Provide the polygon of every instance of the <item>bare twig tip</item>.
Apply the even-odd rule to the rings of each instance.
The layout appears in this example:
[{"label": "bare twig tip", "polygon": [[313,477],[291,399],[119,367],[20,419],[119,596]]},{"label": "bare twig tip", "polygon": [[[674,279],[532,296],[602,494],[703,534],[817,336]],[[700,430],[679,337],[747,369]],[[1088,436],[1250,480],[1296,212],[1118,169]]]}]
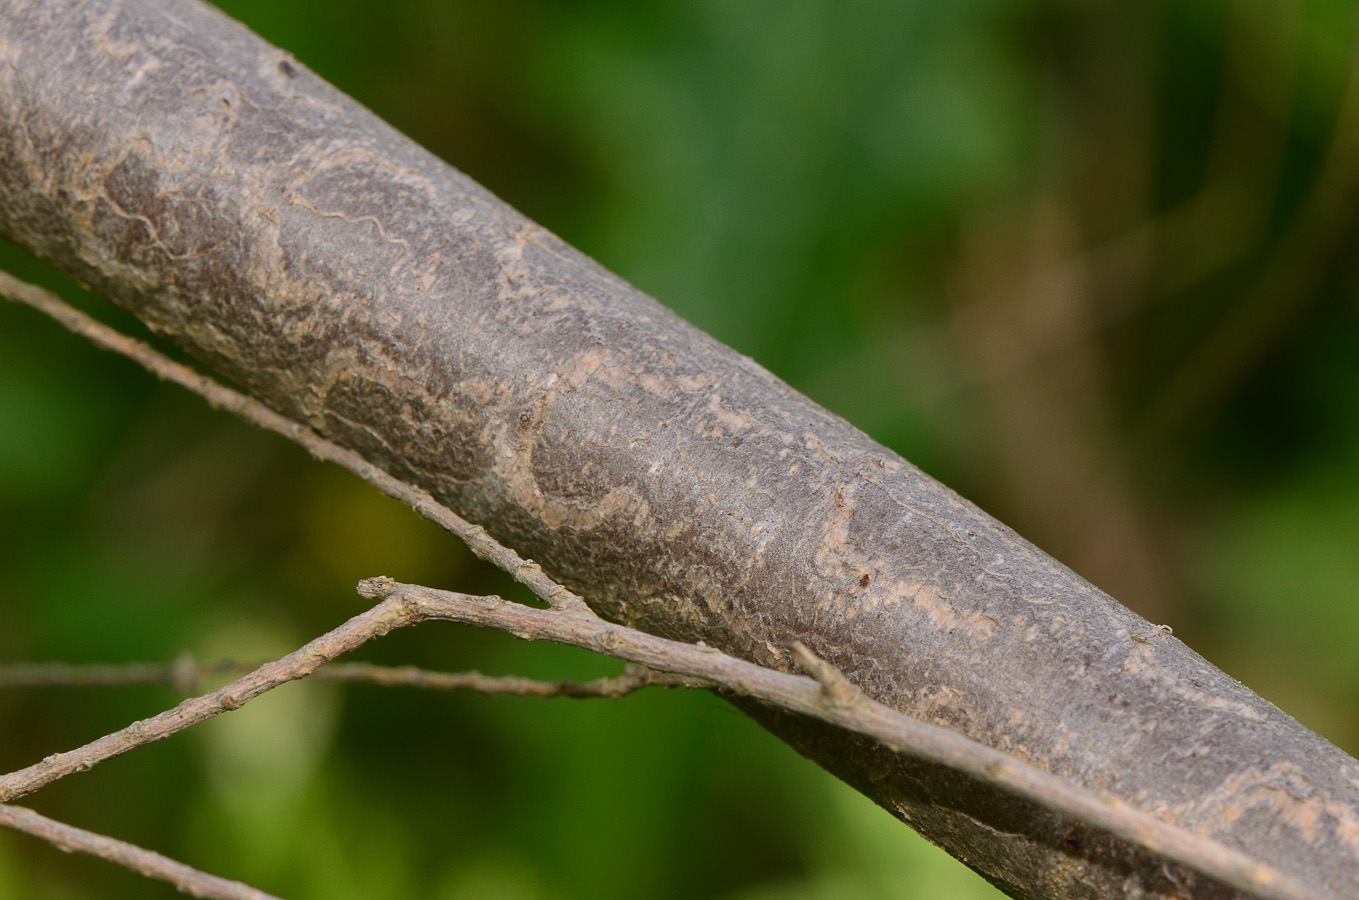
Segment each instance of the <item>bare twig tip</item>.
[{"label": "bare twig tip", "polygon": [[392,578],[385,576],[372,577],[359,582],[356,589],[359,596],[372,601],[378,601],[386,599],[396,590],[397,584]]},{"label": "bare twig tip", "polygon": [[795,662],[821,685],[823,694],[832,706],[847,708],[857,704],[863,695],[860,690],[841,673],[836,667],[822,659],[800,641],[794,641],[790,648]]}]

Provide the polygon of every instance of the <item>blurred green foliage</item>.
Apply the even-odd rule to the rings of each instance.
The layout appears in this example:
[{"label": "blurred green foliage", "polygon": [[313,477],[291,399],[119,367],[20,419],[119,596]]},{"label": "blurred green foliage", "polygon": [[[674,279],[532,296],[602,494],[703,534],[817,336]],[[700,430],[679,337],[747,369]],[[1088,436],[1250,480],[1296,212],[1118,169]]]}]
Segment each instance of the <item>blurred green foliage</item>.
[{"label": "blurred green foliage", "polygon": [[[441,0],[233,0],[221,6],[517,207],[968,496],[1352,753],[1359,743],[1359,332],[1359,85],[1355,2],[976,0],[929,2],[470,3]],[[33,806],[294,898],[980,898],[994,891],[713,698],[673,691],[607,702],[494,699],[307,684],[288,687],[225,719],[44,790]],[[0,660],[128,661],[283,653],[358,610],[353,583],[378,573],[471,591],[512,590],[442,534],[368,488],[84,345],[28,311],[0,306]],[[0,693],[0,769],[17,768],[174,702],[168,690],[52,691]],[[367,660],[556,677],[614,672],[607,660],[429,625],[364,650]],[[171,890],[8,834],[0,837],[0,897],[171,897]],[[6,244],[0,263],[136,333],[139,326]]]}]

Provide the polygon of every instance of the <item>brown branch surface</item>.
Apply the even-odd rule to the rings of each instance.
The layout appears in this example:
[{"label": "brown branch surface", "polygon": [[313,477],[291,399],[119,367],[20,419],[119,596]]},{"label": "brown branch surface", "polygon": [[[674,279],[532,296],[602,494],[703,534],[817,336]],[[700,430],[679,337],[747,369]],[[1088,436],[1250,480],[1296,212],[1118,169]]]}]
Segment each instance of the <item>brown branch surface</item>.
[{"label": "brown branch surface", "polygon": [[[546,640],[604,653],[634,663],[626,676],[570,687],[597,696],[620,696],[651,683],[678,683],[713,687],[822,720],[873,739],[887,747],[983,780],[1051,811],[1065,813],[1165,859],[1266,900],[1332,900],[1240,852],[1126,806],[1116,798],[1099,796],[946,729],[920,722],[868,698],[835,669],[799,642],[791,652],[811,678],[780,672],[726,655],[709,647],[678,642],[605,621],[586,607],[538,609],[491,596],[475,596],[401,584],[383,576],[359,583],[359,594],[379,604],[289,655],[266,664],[233,683],[67,753],[55,754],[26,769],[0,776],[0,809],[27,811],[3,804],[65,777],[239,707],[276,686],[307,676],[331,659],[393,629],[434,619],[494,628],[528,640]],[[143,872],[152,854],[134,847],[127,852],[147,856],[110,855],[120,842],[82,832],[93,852]],[[502,678],[495,687],[547,696],[563,694],[562,683],[527,682],[511,686]],[[441,686],[476,687],[484,676],[445,676]],[[14,825],[66,847],[70,838],[57,832]],[[386,670],[387,677],[401,678],[400,670]],[[356,666],[354,675],[372,674]]]},{"label": "brown branch surface", "polygon": [[[871,738],[890,748],[975,777],[1049,810],[1068,814],[1083,823],[1127,840],[1130,844],[1228,885],[1271,900],[1319,900],[1326,897],[1244,854],[1069,783],[951,731],[918,721],[872,700],[801,642],[793,642],[792,657],[815,683],[727,656],[712,648],[668,640],[604,621],[536,567],[525,564],[479,529],[469,534],[492,547],[488,555],[501,566],[536,572],[535,591],[558,602],[545,611],[506,602],[498,597],[476,597],[399,584],[383,577],[359,583],[359,594],[387,605],[400,601],[404,610],[398,624],[441,619],[496,628],[526,639],[555,641],[614,655],[639,666],[618,679],[604,679],[586,684],[529,682],[523,679],[486,679],[478,673],[440,676],[415,670],[388,670],[356,664],[313,670],[322,673],[351,670],[358,679],[378,673],[394,682],[410,676],[427,686],[494,688],[486,692],[537,693],[541,696],[620,696],[653,682],[724,688],[735,696],[756,698],[780,709],[803,713]],[[17,282],[0,271],[0,291],[49,313],[68,327],[225,407],[257,421],[272,421],[258,402],[186,369],[141,342],[132,341],[83,315],[43,289]],[[154,719],[150,730],[142,723],[64,755],[62,768],[29,767],[37,787],[230,709],[208,694]],[[377,633],[365,617],[375,616],[375,609],[310,644],[351,650]],[[316,654],[305,648],[272,665],[271,687],[302,676]],[[306,445],[320,456],[353,463],[352,455],[305,431]],[[459,521],[457,515],[426,499],[420,510],[434,521]],[[245,695],[266,667],[223,690]],[[1162,627],[1130,634],[1133,640],[1145,644],[1170,630]],[[10,777],[19,782],[25,773],[0,777],[0,798]],[[183,662],[166,673],[185,677]]]},{"label": "brown branch surface", "polygon": [[[312,430],[365,460],[370,481],[410,482],[455,511],[474,546],[481,535],[468,518],[544,566],[611,620],[792,672],[799,641],[877,702],[962,734],[1046,771],[1247,853],[1322,893],[1359,897],[1359,763],[1230,679],[1170,635],[1135,641],[1153,627],[903,460],[739,355],[704,336],[392,130],[284,54],[195,0],[0,0],[0,232],[75,275],[261,398],[298,437]],[[750,701],[744,709],[1016,897],[1223,897],[1220,888],[1125,841],[1093,833],[1077,819],[1044,811],[987,781],[890,753],[863,736]],[[521,558],[520,578],[534,582],[541,571]]]},{"label": "brown branch surface", "polygon": [[281,900],[276,897],[245,884],[209,874],[132,844],[55,821],[26,808],[0,803],[0,824],[42,839],[68,852],[81,852],[104,859],[146,876],[171,883],[182,892],[192,896],[222,900]]},{"label": "brown branch surface", "polygon": [[162,380],[179,385],[204,398],[214,408],[234,414],[256,426],[274,432],[302,446],[318,460],[334,463],[356,474],[386,494],[407,504],[418,514],[460,538],[480,558],[500,568],[552,606],[585,607],[584,600],[544,574],[542,567],[492,538],[483,527],[471,523],[434,499],[430,494],[387,473],[359,455],[274,412],[260,401],[231,389],[154,350],[146,344],[105,325],[63,302],[59,297],[38,286],[21,281],[0,270],[0,295],[35,308],[101,348],[130,358]]},{"label": "brown branch surface", "polygon": [[792,654],[811,677],[795,676],[733,658],[713,649],[666,639],[607,622],[588,610],[541,610],[493,597],[477,597],[375,578],[360,583],[359,593],[372,599],[401,600],[422,620],[437,619],[490,627],[530,640],[545,640],[590,649],[640,664],[713,683],[738,696],[753,698],[785,710],[800,713],[874,739],[892,750],[966,774],[1028,800],[1045,809],[1067,815],[1227,885],[1268,900],[1318,900],[1329,895],[1310,888],[1239,851],[1160,820],[1113,797],[1097,795],[950,730],[915,719],[871,699],[802,643],[793,645]]}]

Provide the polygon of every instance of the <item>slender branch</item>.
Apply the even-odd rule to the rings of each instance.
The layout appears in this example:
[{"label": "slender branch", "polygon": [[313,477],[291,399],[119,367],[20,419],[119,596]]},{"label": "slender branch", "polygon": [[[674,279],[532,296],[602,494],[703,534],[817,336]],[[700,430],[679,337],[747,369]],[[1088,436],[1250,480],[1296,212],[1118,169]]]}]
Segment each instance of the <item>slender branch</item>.
[{"label": "slender branch", "polygon": [[171,664],[148,664],[142,663],[73,665],[62,663],[20,663],[0,666],[0,689],[51,687],[70,688],[152,686],[169,686],[184,694],[194,693],[199,683],[208,678],[243,674],[257,668],[260,664],[244,664],[227,659],[201,664],[184,655]]},{"label": "slender branch", "polygon": [[[71,773],[85,771],[104,761],[139,747],[165,738],[215,716],[235,709],[276,686],[311,675],[328,661],[398,627],[413,624],[430,617],[425,609],[398,598],[384,599],[374,607],[280,659],[263,664],[245,676],[207,694],[184,701],[172,709],[109,734],[72,751],[52,755],[35,764],[0,777],[0,803],[13,801]],[[696,673],[681,672],[678,678],[632,667],[622,676],[587,682],[542,682],[521,678],[494,678],[475,673],[448,674],[422,671],[412,667],[392,670],[358,663],[340,671],[334,680],[354,681],[359,680],[442,688],[468,688],[489,693],[511,693],[531,696],[620,697],[650,684],[708,687],[713,682]],[[570,610],[581,619],[603,622],[587,610]]]},{"label": "slender branch", "polygon": [[54,754],[33,765],[0,777],[0,803],[13,801],[73,772],[85,771],[97,764],[146,744],[161,740],[205,720],[234,709],[277,686],[306,676],[331,659],[395,628],[410,624],[417,619],[408,606],[398,601],[384,601],[284,657],[261,666],[249,674],[214,691],[185,701],[172,709],[109,734],[75,750]]},{"label": "slender branch", "polygon": [[417,513],[463,540],[476,556],[501,568],[551,606],[587,608],[582,598],[547,576],[539,565],[493,539],[482,527],[471,523],[435,500],[428,492],[404,483],[351,451],[330,442],[309,429],[277,413],[259,401],[223,385],[170,358],[142,342],[121,333],[74,308],[50,292],[0,271],[0,294],[34,308],[101,348],[127,357],[162,379],[179,385],[204,398],[213,407],[234,414],[259,427],[281,435],[298,444],[320,460],[335,463],[366,480],[387,495],[410,505]]},{"label": "slender branch", "polygon": [[1106,831],[1167,860],[1173,861],[1265,900],[1319,900],[1327,895],[1313,890],[1244,853],[1130,807],[1121,799],[1087,790],[945,728],[921,722],[869,698],[836,669],[799,643],[792,647],[794,657],[812,678],[784,673],[726,655],[711,648],[665,639],[603,620],[588,610],[542,610],[494,597],[477,597],[375,578],[359,583],[359,593],[367,598],[403,602],[417,618],[445,620],[494,628],[528,640],[543,640],[585,648],[651,667],[709,681],[732,693],[758,699],[795,712],[806,714],[880,741],[893,750],[948,767]]},{"label": "slender branch", "polygon": [[424,670],[413,667],[385,667],[362,663],[326,665],[315,676],[328,680],[441,690],[466,689],[489,695],[512,695],[543,698],[562,697],[580,699],[605,698],[620,698],[647,687],[683,687],[696,689],[709,688],[714,685],[704,679],[655,670],[642,665],[630,664],[622,675],[600,678],[584,682],[567,680],[544,681],[515,676],[488,676],[478,672],[444,673]]},{"label": "slender branch", "polygon": [[[557,680],[549,681],[513,676],[491,676],[475,671],[453,673],[437,672],[410,666],[391,667],[365,663],[333,663],[315,671],[311,677],[330,681],[437,690],[470,690],[489,695],[514,695],[547,698],[619,698],[649,686],[702,688],[711,686],[704,682],[631,664],[622,675],[585,681]],[[257,669],[260,663],[244,663],[228,660],[200,663],[185,656],[170,664],[74,665],[51,663],[0,666],[0,689],[45,687],[76,688],[168,685],[184,693],[192,693],[199,682],[215,676],[238,675]]]},{"label": "slender branch", "polygon": [[146,876],[168,882],[188,895],[218,900],[280,900],[274,896],[242,883],[215,876],[132,844],[52,820],[24,807],[0,803],[0,825],[38,837],[68,852],[81,852],[115,863]]},{"label": "slender branch", "polygon": [[[664,639],[599,619],[579,597],[548,577],[538,565],[519,556],[421,490],[405,484],[370,463],[247,397],[80,313],[49,292],[0,273],[0,293],[38,309],[103,348],[126,355],[156,375],[196,392],[211,404],[301,444],[316,457],[343,466],[464,540],[476,554],[505,570],[553,608],[542,610],[492,597],[477,597],[400,584],[384,577],[360,582],[359,594],[382,603],[315,642],[233,684],[66,754],[60,754],[0,779],[0,801],[11,800],[67,775],[240,705],[235,686],[248,682],[259,687],[243,699],[308,673],[328,659],[394,627],[430,618],[494,627],[522,638],[571,644],[677,674],[708,680],[735,694],[752,697],[873,737],[895,750],[944,765],[1102,829],[1152,853],[1267,900],[1322,900],[1328,895],[1313,891],[1268,865],[1216,841],[1162,821],[1121,801],[1072,784],[952,731],[915,720],[866,696],[840,673],[800,644],[793,647],[794,658],[815,677],[786,674],[732,657],[711,648]],[[345,645],[302,672],[314,644]],[[380,632],[350,627],[369,616],[388,624]]]},{"label": "slender branch", "polygon": [[[287,56],[196,0],[53,0],[0,3],[0,231],[82,280],[264,401],[416,483],[536,555],[559,577],[618,618],[788,670],[790,646],[799,639],[880,701],[954,723],[988,746],[1012,748],[1080,786],[1111,791],[1340,896],[1359,896],[1359,856],[1352,838],[1359,807],[1359,783],[1345,775],[1352,760],[1173,639],[1131,640],[1147,623],[895,454],[730,349],[722,347],[421,149]],[[891,754],[846,729],[751,701],[741,703],[763,725],[1019,897],[1213,894],[1194,874],[1119,838],[1078,839],[1082,821],[1017,802],[997,786]],[[392,482],[372,468],[349,466],[392,493]],[[460,532],[485,552],[477,531],[462,521]]]}]

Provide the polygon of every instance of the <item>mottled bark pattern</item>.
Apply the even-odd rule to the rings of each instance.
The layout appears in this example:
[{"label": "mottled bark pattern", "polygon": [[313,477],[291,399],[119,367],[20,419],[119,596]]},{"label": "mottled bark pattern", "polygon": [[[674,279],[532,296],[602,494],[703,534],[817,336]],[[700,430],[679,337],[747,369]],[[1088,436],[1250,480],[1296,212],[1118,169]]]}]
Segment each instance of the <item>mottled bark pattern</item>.
[{"label": "mottled bark pattern", "polygon": [[[1339,896],[1359,896],[1359,764],[892,453],[741,356],[699,332],[392,130],[283,53],[194,0],[0,0],[0,231],[81,278],[278,409],[434,493],[585,595],[604,614],[665,636],[702,641],[758,662],[789,669],[788,645],[801,639],[874,697],[1223,841]],[[1227,892],[971,780],[893,756],[825,725],[754,707],[764,724],[1018,897],[1221,897]]]}]

